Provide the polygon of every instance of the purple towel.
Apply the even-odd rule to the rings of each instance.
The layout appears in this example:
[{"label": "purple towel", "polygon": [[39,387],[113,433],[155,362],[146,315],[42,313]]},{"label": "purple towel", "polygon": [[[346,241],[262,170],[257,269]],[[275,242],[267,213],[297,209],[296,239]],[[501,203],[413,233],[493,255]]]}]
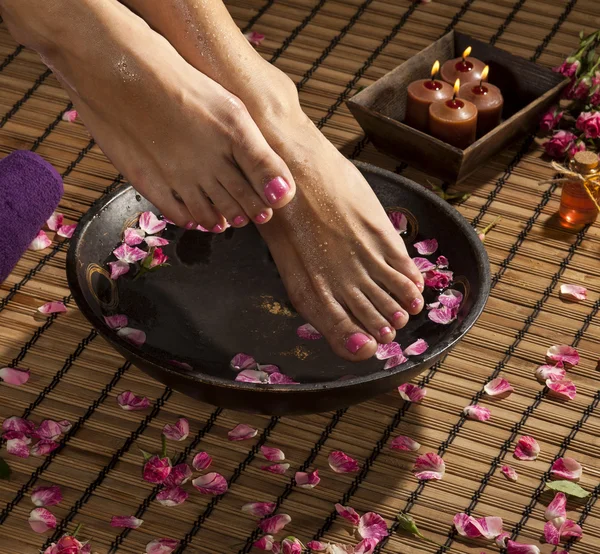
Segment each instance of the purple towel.
[{"label": "purple towel", "polygon": [[29,151],[15,151],[0,161],[0,284],[4,281],[58,205],[63,193],[63,186],[61,177],[53,167],[39,156]]}]

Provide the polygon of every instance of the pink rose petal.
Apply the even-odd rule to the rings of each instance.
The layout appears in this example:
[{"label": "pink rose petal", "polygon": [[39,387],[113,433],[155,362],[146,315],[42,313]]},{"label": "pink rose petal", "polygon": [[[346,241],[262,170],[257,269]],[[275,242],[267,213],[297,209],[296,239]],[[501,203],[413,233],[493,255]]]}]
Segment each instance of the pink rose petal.
[{"label": "pink rose petal", "polygon": [[[30,454],[29,444],[31,443],[31,439],[22,436],[22,438],[9,438],[5,436],[6,444],[6,449],[9,454],[21,458],[28,458]],[[17,433],[15,432],[8,432],[11,433]]]},{"label": "pink rose petal", "polygon": [[57,231],[58,228],[63,224],[64,216],[63,214],[58,212],[54,212],[46,222],[47,227],[52,231]]},{"label": "pink rose petal", "polygon": [[261,470],[275,474],[282,475],[286,473],[290,466],[290,463],[277,463],[279,464],[265,465],[261,466]]},{"label": "pink rose petal", "polygon": [[390,445],[391,449],[395,450],[404,451],[416,451],[420,449],[421,445],[408,436],[398,436],[392,440]]},{"label": "pink rose petal", "polygon": [[300,384],[296,381],[295,381],[290,377],[282,373],[276,372],[270,374],[268,378],[268,384],[295,385]]},{"label": "pink rose petal", "polygon": [[378,360],[386,360],[395,356],[402,355],[402,350],[400,345],[396,342],[392,342],[388,344],[378,344],[377,350],[375,355]]},{"label": "pink rose petal", "polygon": [[272,551],[275,543],[273,535],[265,535],[253,543],[253,547],[259,550],[266,551]]},{"label": "pink rose petal", "polygon": [[537,546],[533,545],[519,543],[511,540],[507,540],[506,544],[507,554],[540,554],[540,550]]},{"label": "pink rose petal", "polygon": [[328,459],[328,463],[331,469],[336,473],[348,473],[355,472],[359,471],[360,467],[357,461],[343,452],[341,451],[334,451],[329,454]]},{"label": "pink rose petal", "polygon": [[511,466],[507,465],[503,465],[501,468],[501,471],[506,478],[511,481],[516,482],[518,479],[518,475],[516,471]]},{"label": "pink rose petal", "polygon": [[568,379],[564,379],[560,381],[554,381],[549,378],[546,382],[546,385],[550,391],[551,395],[562,399],[566,399],[571,400],[575,398],[576,394],[576,387],[574,383]]},{"label": "pink rose petal", "polygon": [[33,531],[37,533],[43,533],[51,529],[55,529],[57,524],[56,517],[51,512],[44,508],[41,507],[33,509],[30,513],[28,521]]},{"label": "pink rose petal", "polygon": [[425,258],[419,257],[414,257],[412,259],[416,266],[418,270],[423,273],[436,269],[436,265],[430,261]]},{"label": "pink rose petal", "polygon": [[70,239],[73,235],[77,227],[77,224],[70,224],[68,225],[62,225],[58,228],[57,233],[59,236]]},{"label": "pink rose petal", "polygon": [[179,545],[179,541],[173,539],[165,538],[160,539],[156,539],[147,544],[145,549],[146,554],[172,554]]},{"label": "pink rose petal", "polygon": [[45,487],[43,486],[37,487],[32,491],[31,500],[34,505],[39,507],[52,506],[59,504],[63,499],[60,487],[55,485]]},{"label": "pink rose petal", "polygon": [[379,541],[373,538],[366,538],[361,541],[355,546],[353,550],[352,549],[353,554],[373,554],[377,545]]},{"label": "pink rose petal", "polygon": [[440,308],[434,308],[429,310],[427,315],[429,319],[435,323],[446,325],[450,323],[455,320],[457,316],[457,312],[456,308],[448,308],[447,306],[443,306]]},{"label": "pink rose petal", "polygon": [[580,357],[576,349],[567,345],[556,345],[551,347],[547,350],[546,357],[549,362],[560,362],[568,364],[575,367],[579,362]]},{"label": "pink rose petal", "polygon": [[453,271],[436,269],[435,270],[427,271],[424,275],[424,282],[425,286],[439,290],[442,290],[448,287],[452,283],[453,279]]},{"label": "pink rose petal", "polygon": [[544,526],[544,538],[547,543],[553,545],[558,545],[560,541],[560,534],[558,529],[554,525],[551,521],[547,521]]},{"label": "pink rose petal", "polygon": [[357,526],[360,522],[360,516],[352,507],[348,506],[344,506],[336,502],[335,507],[338,514],[344,519],[350,522],[353,526]]},{"label": "pink rose petal", "polygon": [[257,429],[254,428],[246,424],[238,424],[237,426],[228,432],[228,437],[230,441],[241,441],[250,439],[255,437],[258,433]]},{"label": "pink rose petal", "polygon": [[228,484],[225,478],[220,473],[212,472],[205,475],[200,476],[193,480],[192,484],[201,494],[220,495],[225,493],[228,488]]},{"label": "pink rose petal", "polygon": [[166,457],[161,459],[158,455],[154,455],[146,462],[143,468],[143,479],[149,483],[158,484],[163,484],[170,474],[172,470],[170,459]]},{"label": "pink rose petal", "polygon": [[542,365],[537,368],[536,372],[536,376],[538,380],[544,383],[548,380],[553,381],[561,381],[565,378],[566,374],[566,370],[564,369],[563,364],[559,362],[557,365]]},{"label": "pink rose petal", "polygon": [[478,518],[477,521],[481,529],[482,536],[489,540],[493,540],[502,533],[503,523],[502,518],[493,516],[494,517],[490,517]]},{"label": "pink rose petal", "polygon": [[280,373],[280,369],[277,365],[271,364],[257,364],[257,366],[258,370],[266,373],[270,375],[274,374],[275,373]]},{"label": "pink rose petal", "polygon": [[409,360],[403,354],[399,354],[399,355],[392,356],[391,358],[387,359],[383,369],[388,370],[396,367],[404,363]]},{"label": "pink rose petal", "polygon": [[430,255],[434,253],[438,248],[438,243],[436,239],[427,239],[429,240],[424,240],[413,244],[415,248],[420,255]]},{"label": "pink rose petal", "polygon": [[574,522],[570,520],[566,520],[560,527],[559,532],[561,539],[577,538],[575,539],[581,538],[583,534],[582,530],[580,526]]},{"label": "pink rose petal", "polygon": [[39,307],[38,311],[45,315],[56,313],[66,313],[67,309],[65,305],[62,301],[53,301],[45,304]]},{"label": "pink rose petal", "polygon": [[454,516],[453,521],[455,527],[459,535],[471,538],[478,538],[483,536],[483,530],[478,520],[475,518],[465,513],[459,513]]},{"label": "pink rose petal", "polygon": [[166,226],[167,222],[163,220],[159,220],[157,216],[153,213],[148,211],[141,214],[139,220],[139,225],[142,230],[149,235],[153,235],[163,230]]},{"label": "pink rose petal", "polygon": [[187,370],[192,370],[193,368],[190,364],[176,360],[169,360],[169,363],[179,368]]},{"label": "pink rose petal", "polygon": [[139,519],[134,516],[112,516],[110,526],[116,528],[122,528],[137,529],[143,524],[143,520]]},{"label": "pink rose petal", "polygon": [[126,245],[131,246],[136,246],[144,241],[145,233],[143,230],[134,228],[127,228],[124,233],[124,241]]},{"label": "pink rose petal", "polygon": [[423,339],[417,339],[416,341],[403,350],[404,355],[409,356],[414,356],[423,354],[428,348],[428,343]]},{"label": "pink rose petal", "polygon": [[189,495],[186,491],[179,486],[172,486],[174,487],[169,487],[162,490],[157,494],[156,499],[162,506],[172,507],[180,505],[188,499]]},{"label": "pink rose petal", "polygon": [[445,464],[442,458],[438,455],[434,453],[426,453],[426,454],[419,456],[416,460],[413,468],[417,479],[424,480],[439,480],[443,478],[445,471]]},{"label": "pink rose petal", "polygon": [[136,247],[131,247],[124,243],[117,248],[113,251],[113,255],[120,261],[128,263],[135,263],[147,257],[148,253]]},{"label": "pink rose petal", "polygon": [[576,285],[568,284],[563,284],[560,288],[560,296],[561,298],[573,301],[582,301],[587,299],[587,290],[585,287]]},{"label": "pink rose petal", "polygon": [[125,391],[117,396],[117,402],[124,410],[131,411],[142,410],[147,409],[151,405],[149,400],[145,397],[141,396],[137,396],[130,391]]},{"label": "pink rose petal", "polygon": [[110,277],[113,281],[117,279],[121,276],[129,272],[130,268],[128,263],[123,261],[117,261],[115,262],[109,262],[108,264],[110,268]]},{"label": "pink rose petal", "polygon": [[427,393],[426,389],[417,386],[409,383],[405,383],[398,387],[398,391],[400,395],[403,400],[412,402],[417,403],[422,401],[425,397]]},{"label": "pink rose petal", "polygon": [[388,216],[393,226],[398,233],[401,234],[406,233],[408,225],[408,220],[405,214],[399,211],[391,211],[393,212],[388,212]]},{"label": "pink rose petal", "polygon": [[461,304],[463,299],[463,295],[461,292],[454,289],[448,289],[439,294],[438,300],[442,306],[453,309],[458,309]]},{"label": "pink rose petal", "polygon": [[261,446],[261,451],[263,455],[268,461],[272,461],[276,462],[285,460],[285,456],[284,452],[280,449],[266,446]]},{"label": "pink rose petal", "polygon": [[212,463],[212,457],[205,452],[198,452],[194,457],[192,463],[193,468],[198,471],[202,471],[208,468]]},{"label": "pink rose petal", "polygon": [[126,315],[120,314],[116,314],[112,316],[104,316],[105,323],[112,329],[115,330],[128,326],[128,319]]},{"label": "pink rose petal", "polygon": [[505,378],[499,377],[489,382],[484,386],[484,390],[487,395],[492,396],[507,396],[514,391],[513,387],[510,384]]},{"label": "pink rose petal", "polygon": [[177,441],[182,441],[186,439],[189,435],[190,428],[188,420],[184,418],[180,418],[175,424],[166,424],[163,429],[163,433],[167,439]]},{"label": "pink rose petal", "polygon": [[566,519],[567,514],[566,509],[567,499],[565,494],[559,491],[555,496],[546,509],[544,516],[547,521],[560,520],[561,525]]},{"label": "pink rose petal", "polygon": [[188,464],[184,463],[180,463],[172,467],[172,469],[170,473],[163,483],[165,487],[169,488],[172,487],[176,487],[184,484],[191,478],[193,474],[192,470]]},{"label": "pink rose petal", "polygon": [[261,371],[247,369],[240,371],[234,380],[238,382],[252,383],[257,384],[269,384],[270,377],[268,373]]},{"label": "pink rose petal", "polygon": [[162,248],[157,247],[151,250],[151,256],[147,256],[143,263],[143,266],[148,269],[152,269],[167,264],[169,257],[163,252]]},{"label": "pink rose petal", "polygon": [[436,263],[437,267],[441,269],[443,268],[447,268],[449,266],[449,262],[447,258],[445,256],[441,255],[437,258]]},{"label": "pink rose petal", "polygon": [[318,474],[318,470],[314,470],[313,472],[296,472],[295,477],[295,481],[297,486],[302,488],[311,489],[318,485],[320,482],[320,478]]},{"label": "pink rose petal", "polygon": [[0,380],[8,384],[18,386],[22,385],[27,383],[30,377],[30,371],[24,369],[5,367],[0,369]]},{"label": "pink rose petal", "polygon": [[324,336],[316,330],[311,324],[307,323],[306,324],[299,326],[296,331],[298,337],[304,340],[316,340],[320,339]]},{"label": "pink rose petal", "polygon": [[315,551],[316,552],[321,552],[326,550],[328,546],[326,545],[328,544],[318,541],[316,541],[312,540],[314,541],[309,541],[306,546],[311,550]]},{"label": "pink rose petal", "polygon": [[287,525],[291,522],[291,517],[286,514],[279,514],[263,520],[258,523],[259,528],[265,533],[274,535],[280,532]]},{"label": "pink rose petal", "polygon": [[40,230],[37,236],[34,238],[29,247],[30,250],[37,251],[42,250],[50,246],[52,242],[43,230]]},{"label": "pink rose petal", "polygon": [[12,416],[5,419],[2,424],[2,431],[13,431],[17,432],[22,433],[26,436],[32,436],[36,428],[35,424],[25,419],[16,416]]},{"label": "pink rose petal", "polygon": [[515,458],[520,460],[531,461],[536,459],[540,452],[540,446],[534,438],[530,436],[522,436],[517,443],[514,453]]},{"label": "pink rose petal", "polygon": [[65,419],[65,420],[58,421],[57,424],[60,428],[63,434],[67,433],[72,429],[72,425],[70,421]]},{"label": "pink rose petal", "polygon": [[255,502],[249,503],[243,505],[241,509],[242,512],[252,515],[258,518],[262,518],[273,513],[277,507],[277,504],[274,502]]},{"label": "pink rose petal", "polygon": [[582,474],[582,466],[578,461],[570,457],[562,457],[553,462],[550,472],[554,476],[560,479],[573,480],[578,480]]},{"label": "pink rose petal", "polygon": [[138,348],[142,346],[146,341],[146,335],[143,331],[136,329],[128,327],[124,327],[117,331],[117,335],[123,338]]},{"label": "pink rose petal", "polygon": [[78,112],[75,110],[68,110],[64,112],[62,116],[62,120],[71,123],[75,122],[78,116]]},{"label": "pink rose petal", "polygon": [[168,240],[161,237],[153,236],[146,236],[144,240],[149,247],[161,247],[165,246],[169,244]]},{"label": "pink rose petal", "polygon": [[34,436],[41,439],[47,439],[54,440],[60,437],[63,431],[60,425],[56,422],[52,420],[43,420],[39,426],[35,431]]},{"label": "pink rose petal", "polygon": [[59,447],[59,443],[53,440],[49,439],[42,439],[35,444],[31,448],[31,455],[35,457],[39,457],[46,456],[55,450]]},{"label": "pink rose petal", "polygon": [[256,31],[252,31],[244,34],[249,43],[256,47],[260,46],[265,37],[265,35],[257,32]]},{"label": "pink rose petal", "polygon": [[507,540],[511,538],[511,534],[507,532],[502,532],[494,541],[498,547],[503,548],[505,548]]},{"label": "pink rose petal", "polygon": [[374,512],[369,512],[360,517],[360,521],[358,525],[358,534],[364,539],[375,539],[377,542],[388,535],[388,531],[386,522],[380,515]]},{"label": "pink rose petal", "polygon": [[297,538],[293,537],[287,537],[283,539],[281,544],[282,548],[282,554],[302,554],[303,550],[303,546]]},{"label": "pink rose petal", "polygon": [[470,405],[465,407],[463,411],[466,416],[470,419],[481,421],[486,421],[490,419],[491,413],[489,409],[485,407],[478,405]]}]

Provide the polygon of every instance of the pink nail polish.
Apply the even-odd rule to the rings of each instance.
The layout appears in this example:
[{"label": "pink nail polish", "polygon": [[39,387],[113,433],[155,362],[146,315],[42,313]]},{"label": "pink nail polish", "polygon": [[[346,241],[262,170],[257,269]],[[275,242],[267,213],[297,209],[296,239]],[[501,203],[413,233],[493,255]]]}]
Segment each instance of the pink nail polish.
[{"label": "pink nail polish", "polygon": [[419,298],[415,298],[411,303],[411,307],[412,309],[416,309],[420,307],[421,306],[423,301]]},{"label": "pink nail polish", "polygon": [[353,354],[355,354],[366,344],[372,339],[362,333],[355,333],[349,337],[345,344],[346,349]]},{"label": "pink nail polish", "polygon": [[268,215],[266,212],[261,212],[261,213],[257,215],[254,219],[256,223],[257,223],[261,224],[267,221]]},{"label": "pink nail polish", "polygon": [[419,292],[423,292],[424,288],[424,283],[422,282],[418,282],[416,285]]},{"label": "pink nail polish", "polygon": [[392,333],[392,331],[390,327],[386,326],[384,327],[382,327],[379,332],[380,336],[382,337],[388,334]]},{"label": "pink nail polish", "polygon": [[196,226],[196,224],[194,222],[190,221],[191,222],[186,223],[185,228],[188,230],[194,229]]},{"label": "pink nail polish", "polygon": [[211,231],[214,233],[221,233],[224,229],[224,227],[220,224],[218,224],[214,226]]},{"label": "pink nail polish", "polygon": [[286,181],[281,177],[276,177],[269,182],[265,185],[264,190],[265,196],[270,204],[274,204],[278,202],[288,192],[290,188]]},{"label": "pink nail polish", "polygon": [[394,321],[399,320],[404,318],[406,314],[404,311],[398,311],[393,314],[393,319]]},{"label": "pink nail polish", "polygon": [[246,223],[246,218],[243,216],[236,216],[233,221],[233,224],[236,226],[241,226]]}]

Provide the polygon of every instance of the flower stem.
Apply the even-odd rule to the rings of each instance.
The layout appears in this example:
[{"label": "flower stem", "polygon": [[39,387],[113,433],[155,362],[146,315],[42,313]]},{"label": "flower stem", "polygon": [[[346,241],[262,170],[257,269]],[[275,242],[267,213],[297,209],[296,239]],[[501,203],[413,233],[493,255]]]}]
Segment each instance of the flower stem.
[{"label": "flower stem", "polygon": [[163,433],[161,436],[162,444],[162,453],[161,458],[163,458],[167,457],[167,446],[166,437]]},{"label": "flower stem", "polygon": [[76,538],[79,532],[83,526],[82,522],[81,524],[80,522],[76,527],[74,531],[71,536],[74,538]]},{"label": "flower stem", "polygon": [[497,216],[496,219],[489,224],[483,229],[479,232],[485,235],[492,229],[493,229],[502,218],[501,216]]}]

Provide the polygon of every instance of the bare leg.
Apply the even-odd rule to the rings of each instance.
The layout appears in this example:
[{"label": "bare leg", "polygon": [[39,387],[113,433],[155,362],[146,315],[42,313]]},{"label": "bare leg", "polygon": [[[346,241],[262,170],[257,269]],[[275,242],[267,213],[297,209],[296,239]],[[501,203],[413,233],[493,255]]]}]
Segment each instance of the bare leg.
[{"label": "bare leg", "polygon": [[271,222],[259,228],[273,255],[294,305],[301,314],[325,335],[335,352],[349,360],[365,359],[373,355],[377,342],[389,342],[394,339],[396,329],[404,327],[410,314],[417,314],[422,308],[423,279],[408,256],[402,240],[395,231],[371,189],[357,170],[323,136],[301,110],[294,84],[280,71],[263,60],[243,37],[220,0],[123,0],[158,31],[165,36],[188,62],[241,99],[271,146],[291,169],[298,187],[296,197],[284,208],[276,212]]},{"label": "bare leg", "polygon": [[188,64],[162,36],[151,29],[147,23],[115,0],[0,0],[0,6],[11,31],[17,39],[38,51],[65,87],[93,136],[114,164],[140,191],[169,217],[182,226],[198,223],[217,232],[223,231],[225,222],[223,215],[235,226],[244,226],[250,219],[263,224],[272,216],[272,209],[285,205],[293,196],[295,188],[293,177],[283,161],[267,143],[241,101],[232,93]]}]

